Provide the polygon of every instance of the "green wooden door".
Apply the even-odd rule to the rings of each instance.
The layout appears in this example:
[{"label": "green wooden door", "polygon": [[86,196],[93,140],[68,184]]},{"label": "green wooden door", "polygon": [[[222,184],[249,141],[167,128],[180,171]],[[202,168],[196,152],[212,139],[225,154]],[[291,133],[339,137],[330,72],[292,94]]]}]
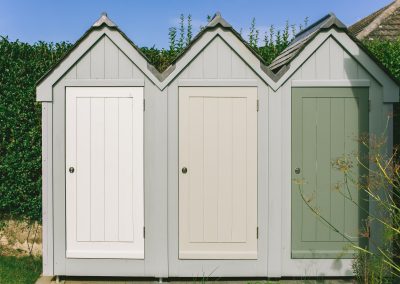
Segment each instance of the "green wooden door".
[{"label": "green wooden door", "polygon": [[[357,156],[363,160],[367,158],[367,148],[360,143],[359,139],[368,132],[368,88],[326,87],[327,88],[292,88],[292,258],[352,258],[354,252],[349,245],[349,241],[324,223],[310,208],[307,203],[340,231],[356,243],[360,242],[360,233],[365,226],[363,210],[352,203],[351,199],[367,209],[367,199],[356,186],[354,181],[359,181],[365,173],[363,169],[357,162]],[[339,160],[352,165],[349,175],[354,179],[348,182],[349,190],[344,190],[345,173],[332,164]]]}]

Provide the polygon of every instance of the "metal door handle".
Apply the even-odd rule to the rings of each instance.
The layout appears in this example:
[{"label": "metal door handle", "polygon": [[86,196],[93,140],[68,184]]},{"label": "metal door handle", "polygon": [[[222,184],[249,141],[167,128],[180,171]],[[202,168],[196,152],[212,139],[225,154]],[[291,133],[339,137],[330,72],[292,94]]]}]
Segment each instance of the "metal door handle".
[{"label": "metal door handle", "polygon": [[185,167],[182,168],[182,173],[185,174],[187,173],[187,168]]},{"label": "metal door handle", "polygon": [[295,174],[300,174],[301,171],[300,168],[296,168],[295,170]]},{"label": "metal door handle", "polygon": [[69,170],[70,173],[74,173],[75,170],[74,167],[70,167]]}]

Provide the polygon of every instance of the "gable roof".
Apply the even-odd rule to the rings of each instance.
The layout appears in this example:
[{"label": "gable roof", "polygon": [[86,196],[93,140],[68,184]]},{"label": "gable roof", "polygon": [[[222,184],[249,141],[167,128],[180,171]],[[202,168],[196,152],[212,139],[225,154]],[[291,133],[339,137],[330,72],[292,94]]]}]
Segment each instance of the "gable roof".
[{"label": "gable roof", "polygon": [[358,47],[368,55],[396,84],[400,85],[399,80],[377,59],[375,55],[370,52],[354,35],[350,33],[345,24],[344,24],[332,13],[330,13],[320,19],[306,29],[298,33],[286,49],[282,51],[276,59],[268,66],[270,70],[279,75],[278,78],[282,77],[289,68],[290,64],[317,35],[321,32],[333,29],[345,33],[350,39],[356,43]]},{"label": "gable roof", "polygon": [[375,38],[392,40],[398,38],[400,35],[400,0],[397,0],[371,14],[355,23],[349,27],[349,31],[356,36],[360,40],[368,38],[373,39]]},{"label": "gable roof", "polygon": [[320,31],[329,29],[335,27],[338,29],[345,30],[346,26],[339,20],[336,17],[333,13],[330,13],[325,16],[297,34],[288,47],[281,52],[273,61],[269,66],[270,69],[275,72],[279,71],[282,67],[289,64],[302,50]]},{"label": "gable roof", "polygon": [[[66,58],[68,58],[71,54],[75,52],[81,43],[88,39],[89,35],[96,31],[99,31],[105,28],[118,32],[124,39],[128,41],[131,46],[144,58],[149,65],[151,65],[147,57],[146,56],[135,43],[133,43],[127,35],[121,31],[115,23],[108,18],[107,13],[103,12],[98,20],[78,39],[67,53],[62,56],[36,83],[37,88],[52,74],[54,70],[62,64]],[[157,69],[153,67],[153,69],[149,68],[156,78],[159,75]],[[102,36],[101,32],[100,35],[97,39]]]},{"label": "gable roof", "polygon": [[[54,65],[37,83],[37,101],[52,101],[52,86],[104,35],[110,38],[143,73],[161,90],[170,84],[199,53],[203,51],[214,38],[220,37],[261,79],[275,91],[291,76],[308,57],[308,53],[312,54],[328,36],[338,37],[340,42],[345,46],[344,41],[348,42],[346,48],[352,48],[352,53],[357,53],[356,46],[364,51],[366,55],[358,56],[358,61],[363,65],[374,61],[378,68],[373,66],[375,75],[379,77],[382,84],[389,81],[380,72],[386,73],[393,82],[398,85],[397,81],[375,57],[353,36],[349,33],[345,25],[337,19],[334,14],[329,14],[296,35],[291,44],[274,60],[270,66],[266,66],[264,61],[257,53],[226,20],[222,18],[221,13],[216,13],[212,19],[207,25],[177,57],[167,69],[161,73],[153,66],[139,48],[103,13],[99,19],[92,26],[74,45],[69,52]],[[349,37],[344,37],[339,34],[344,34]]]}]

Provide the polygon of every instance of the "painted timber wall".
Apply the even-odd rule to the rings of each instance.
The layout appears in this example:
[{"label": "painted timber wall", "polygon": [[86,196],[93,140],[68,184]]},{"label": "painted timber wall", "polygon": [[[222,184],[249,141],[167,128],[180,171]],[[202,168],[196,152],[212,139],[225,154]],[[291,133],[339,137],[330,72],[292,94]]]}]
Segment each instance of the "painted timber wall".
[{"label": "painted timber wall", "polygon": [[[110,275],[127,276],[131,275],[164,277],[168,275],[167,256],[167,183],[167,100],[166,91],[161,92],[110,38],[105,35],[98,40],[68,71],[53,87],[52,102],[43,102],[43,114],[45,123],[43,129],[43,144],[46,149],[43,153],[44,169],[44,179],[43,183],[47,188],[43,197],[44,207],[47,213],[48,221],[44,230],[44,241],[46,245],[44,259],[44,272],[53,275]],[[144,87],[144,95],[146,103],[146,110],[144,114],[144,166],[145,222],[148,233],[145,240],[145,260],[115,259],[88,259],[66,258],[66,247],[65,152],[65,88],[69,86],[139,86]]]},{"label": "painted timber wall", "polygon": [[[274,257],[275,261],[268,262],[268,270],[269,276],[322,275],[352,275],[351,260],[347,259],[340,260],[334,259],[293,259],[291,246],[292,242],[292,222],[290,213],[292,209],[291,200],[293,195],[292,182],[291,158],[292,142],[292,88],[297,87],[367,87],[369,91],[370,108],[369,117],[369,128],[370,134],[381,135],[385,129],[388,117],[392,112],[392,103],[384,103],[383,86],[373,78],[343,47],[334,37],[328,37],[307,59],[276,92],[269,88],[269,106],[268,110],[269,130],[269,160],[274,166],[269,168],[268,197],[269,210],[268,227],[270,232],[282,232],[277,234],[269,234],[268,254]],[[390,119],[388,138],[387,151],[391,152],[392,123]]]},{"label": "painted timber wall", "polygon": [[[386,124],[387,116],[392,110],[392,102],[398,101],[399,87],[346,35],[333,29],[319,33],[290,64],[290,68],[281,77],[272,79],[273,75],[263,71],[260,61],[227,27],[226,23],[220,17],[218,25],[209,30],[162,76],[155,76],[145,60],[126,39],[117,31],[105,26],[91,32],[86,40],[79,44],[77,54],[64,59],[65,66],[58,67],[48,76],[53,76],[54,83],[45,81],[38,88],[38,100],[43,102],[43,232],[44,253],[43,258],[45,275],[96,275],[162,277],[211,275],[216,277],[243,276],[343,276],[352,274],[350,259],[292,259],[292,225],[291,214],[292,182],[291,155],[292,127],[292,88],[303,87],[357,87],[368,88],[371,107],[369,114],[369,133],[381,134]],[[126,86],[144,88],[145,107],[144,114],[144,183],[145,255],[143,260],[124,259],[66,258],[66,216],[65,183],[66,166],[65,89],[75,87]],[[188,87],[237,88],[243,87],[256,90],[258,102],[252,111],[257,111],[257,243],[256,259],[179,259],[179,178],[181,174],[179,151],[179,89]],[[391,151],[392,123],[388,128],[389,139],[386,148]]]},{"label": "painted timber wall", "polygon": [[[184,276],[191,277],[200,273],[229,277],[234,274],[236,276],[265,276],[267,264],[267,212],[265,207],[267,198],[267,184],[268,160],[267,155],[268,143],[267,139],[268,131],[266,107],[268,98],[268,87],[257,75],[254,71],[226,42],[223,38],[217,35],[210,42],[182,71],[168,86],[168,193],[168,212],[169,220],[168,239],[169,261],[169,276]],[[179,131],[178,103],[179,89],[187,87],[252,87],[257,88],[257,96],[259,100],[258,125],[258,158],[257,211],[259,232],[258,237],[257,260],[215,260],[211,259],[203,260],[199,259],[183,260],[178,257],[179,248],[178,239],[178,223],[179,219],[178,208],[179,184],[179,147],[178,143]],[[219,200],[215,204],[209,209],[213,211],[209,218],[216,219]],[[205,216],[201,222],[208,222],[213,221]],[[231,231],[231,227],[225,229]],[[253,109],[256,111],[256,104]]]}]

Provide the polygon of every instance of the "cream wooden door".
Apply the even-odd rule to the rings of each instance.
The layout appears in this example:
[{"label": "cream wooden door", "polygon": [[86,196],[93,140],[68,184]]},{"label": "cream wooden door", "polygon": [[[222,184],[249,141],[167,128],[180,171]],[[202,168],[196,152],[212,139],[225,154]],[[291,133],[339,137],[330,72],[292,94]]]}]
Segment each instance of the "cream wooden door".
[{"label": "cream wooden door", "polygon": [[125,258],[144,259],[144,240],[143,235],[144,213],[143,180],[143,87],[67,87],[66,92],[66,215],[67,246],[66,257],[71,258]]},{"label": "cream wooden door", "polygon": [[179,87],[179,248],[179,259],[257,259],[257,87]]}]

